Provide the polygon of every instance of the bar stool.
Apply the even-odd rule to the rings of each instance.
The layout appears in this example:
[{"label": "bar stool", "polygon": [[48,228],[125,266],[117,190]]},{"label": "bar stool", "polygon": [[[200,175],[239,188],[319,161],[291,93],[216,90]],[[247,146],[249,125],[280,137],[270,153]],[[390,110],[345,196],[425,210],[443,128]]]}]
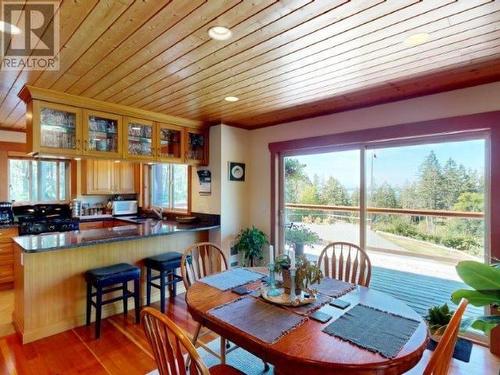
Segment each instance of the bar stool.
[{"label": "bar stool", "polygon": [[[176,269],[181,267],[182,254],[177,252],[169,252],[159,255],[145,258],[144,262],[146,267],[146,271],[147,305],[149,306],[151,302],[151,286],[160,289],[160,309],[163,314],[165,311],[165,290],[168,285],[169,289],[170,297],[176,297],[176,284],[182,281],[182,277],[176,274]],[[152,269],[160,273],[155,276],[152,275]],[[160,279],[160,285],[156,284],[152,281]]]},{"label": "bar stool", "polygon": [[[102,306],[111,303],[122,300],[123,304],[124,315],[128,314],[128,298],[134,297],[136,323],[140,323],[140,268],[126,263],[121,263],[113,265],[89,270],[85,274],[85,278],[87,282],[86,326],[90,325],[91,319],[91,308],[93,305],[96,309],[96,321],[95,334],[97,340],[100,336],[100,331]],[[120,290],[122,291],[122,295],[112,298],[103,301],[103,295]],[[129,291],[127,284],[130,281],[134,281],[134,292]],[[95,292],[92,291],[95,287]],[[92,298],[95,297],[95,302]],[[115,285],[123,284],[119,286]]]}]

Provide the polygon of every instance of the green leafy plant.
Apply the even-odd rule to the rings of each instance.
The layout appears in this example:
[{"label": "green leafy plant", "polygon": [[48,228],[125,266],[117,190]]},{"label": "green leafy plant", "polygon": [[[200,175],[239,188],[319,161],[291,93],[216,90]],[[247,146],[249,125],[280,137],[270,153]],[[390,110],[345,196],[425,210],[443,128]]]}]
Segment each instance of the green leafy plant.
[{"label": "green leafy plant", "polygon": [[304,249],[304,245],[311,245],[319,242],[320,238],[317,234],[308,228],[302,225],[296,225],[292,223],[285,231],[285,237],[286,243],[294,248],[297,256],[303,255]]},{"label": "green leafy plant", "polygon": [[[461,279],[469,286],[474,289],[460,289],[452,293],[451,300],[457,304],[462,298],[466,298],[470,304],[478,307],[491,305],[494,309],[500,305],[500,264],[489,265],[474,261],[462,261],[456,266],[457,272]],[[500,324],[500,316],[493,316],[482,316],[475,319],[464,319],[464,325],[480,330],[487,334],[495,327]]]},{"label": "green leafy plant", "polygon": [[[304,256],[298,256],[296,259],[296,269],[295,284],[297,289],[305,290],[310,291],[309,288],[311,284],[319,283],[323,277],[323,273],[316,263],[310,261]],[[275,272],[280,273],[285,273],[282,271],[290,269],[290,259],[288,255],[283,254],[275,258],[274,267]]]},{"label": "green leafy plant", "polygon": [[248,228],[241,230],[236,239],[236,243],[234,246],[237,251],[243,254],[244,259],[250,266],[254,266],[255,260],[263,260],[263,246],[269,243],[267,236],[264,232],[252,225],[252,228]]},{"label": "green leafy plant", "polygon": [[425,318],[428,324],[430,333],[433,335],[440,336],[443,334],[453,315],[454,311],[449,309],[448,305],[446,303],[441,306],[436,306],[428,309],[428,314]]}]

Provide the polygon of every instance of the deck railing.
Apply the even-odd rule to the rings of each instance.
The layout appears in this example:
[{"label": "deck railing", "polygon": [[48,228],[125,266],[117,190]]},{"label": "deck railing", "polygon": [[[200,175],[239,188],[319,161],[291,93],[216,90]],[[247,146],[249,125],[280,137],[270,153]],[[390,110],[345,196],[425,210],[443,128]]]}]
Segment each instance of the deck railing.
[{"label": "deck railing", "polygon": [[[445,210],[411,209],[391,208],[367,207],[366,211],[369,213],[390,214],[400,215],[421,216],[450,217],[460,218],[483,219],[485,214],[482,212],[455,211]],[[344,212],[360,212],[360,206],[315,205],[311,204],[286,203],[285,208],[304,210],[331,211]]]}]

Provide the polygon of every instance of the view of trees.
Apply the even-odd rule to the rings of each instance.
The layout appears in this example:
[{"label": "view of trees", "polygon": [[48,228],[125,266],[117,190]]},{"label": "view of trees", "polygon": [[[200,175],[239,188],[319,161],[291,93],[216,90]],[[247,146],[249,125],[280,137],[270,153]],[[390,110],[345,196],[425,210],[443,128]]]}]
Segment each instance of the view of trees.
[{"label": "view of trees", "polygon": [[[369,207],[441,210],[484,212],[484,177],[475,170],[469,170],[451,158],[442,164],[432,150],[421,163],[415,180],[408,182],[403,186],[393,186],[387,182],[370,185],[367,190],[367,202]],[[430,217],[372,214],[369,218],[372,229],[378,230],[432,242],[459,249],[477,252],[482,245],[483,221],[471,219]],[[294,203],[345,206],[359,206],[359,188],[350,191],[333,176],[323,179],[316,175],[311,178],[306,173],[307,166],[295,158],[285,158],[285,198],[287,203]],[[332,215],[326,215],[318,211],[293,211],[293,221],[332,222]],[[335,213],[335,219],[342,219],[342,215],[348,220],[358,213]]]}]

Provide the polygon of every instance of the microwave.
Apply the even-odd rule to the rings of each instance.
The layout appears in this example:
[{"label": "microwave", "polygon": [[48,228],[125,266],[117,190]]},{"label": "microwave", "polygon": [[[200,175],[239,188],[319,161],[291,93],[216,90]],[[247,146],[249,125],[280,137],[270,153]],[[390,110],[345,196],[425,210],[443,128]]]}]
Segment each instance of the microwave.
[{"label": "microwave", "polygon": [[112,212],[113,216],[130,215],[137,215],[138,211],[138,204],[136,200],[125,200],[121,201],[113,201],[112,204]]}]

